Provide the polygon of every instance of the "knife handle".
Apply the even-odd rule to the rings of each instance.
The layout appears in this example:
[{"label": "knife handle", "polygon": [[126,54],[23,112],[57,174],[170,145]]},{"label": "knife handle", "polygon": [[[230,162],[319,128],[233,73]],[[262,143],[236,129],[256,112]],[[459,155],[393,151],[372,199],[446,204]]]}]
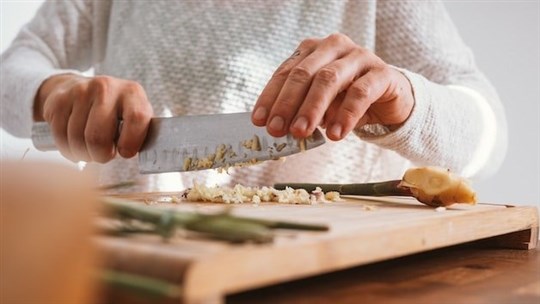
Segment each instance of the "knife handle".
[{"label": "knife handle", "polygon": [[32,141],[35,148],[41,151],[49,151],[58,150],[55,144],[54,137],[47,122],[35,122],[32,127],[31,136]]},{"label": "knife handle", "polygon": [[[34,146],[37,150],[44,151],[53,151],[58,150],[55,143],[55,140],[49,125],[47,122],[35,122],[32,127],[31,136],[32,141]],[[118,120],[118,127],[117,132],[115,138],[115,143],[117,142],[122,128],[123,122],[122,120]]]}]

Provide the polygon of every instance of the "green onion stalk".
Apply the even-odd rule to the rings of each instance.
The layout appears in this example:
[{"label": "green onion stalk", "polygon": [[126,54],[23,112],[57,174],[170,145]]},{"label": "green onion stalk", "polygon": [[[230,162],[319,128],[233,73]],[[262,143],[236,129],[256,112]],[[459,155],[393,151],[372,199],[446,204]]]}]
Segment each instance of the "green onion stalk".
[{"label": "green onion stalk", "polygon": [[137,202],[133,202],[105,196],[102,200],[106,207],[106,215],[126,222],[135,220],[151,226],[151,228],[142,228],[126,226],[119,229],[117,233],[138,233],[142,232],[158,234],[167,239],[171,237],[178,228],[201,233],[210,237],[231,242],[244,242],[267,243],[272,241],[274,237],[272,229],[287,229],[317,231],[326,231],[330,228],[326,225],[297,223],[293,222],[268,220],[234,216],[227,211],[214,214],[205,214],[193,212],[184,212],[147,206]]}]

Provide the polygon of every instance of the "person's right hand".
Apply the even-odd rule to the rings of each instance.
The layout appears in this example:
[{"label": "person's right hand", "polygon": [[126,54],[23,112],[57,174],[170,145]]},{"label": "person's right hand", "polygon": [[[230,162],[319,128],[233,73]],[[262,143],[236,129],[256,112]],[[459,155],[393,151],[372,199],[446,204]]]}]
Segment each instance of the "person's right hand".
[{"label": "person's right hand", "polygon": [[[42,83],[34,103],[34,121],[47,121],[54,136],[56,145],[63,156],[73,161],[93,161],[104,163],[114,158],[117,151],[123,158],[131,158],[139,151],[145,138],[153,111],[142,86],[135,82],[106,76],[84,77],[72,74],[63,74],[50,77]],[[124,121],[118,138],[118,126],[120,120]]]}]

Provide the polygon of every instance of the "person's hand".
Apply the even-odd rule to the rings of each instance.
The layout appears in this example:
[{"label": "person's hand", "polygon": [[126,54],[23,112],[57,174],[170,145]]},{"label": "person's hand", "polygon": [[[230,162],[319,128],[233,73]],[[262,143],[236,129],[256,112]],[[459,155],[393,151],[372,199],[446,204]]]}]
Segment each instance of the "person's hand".
[{"label": "person's hand", "polygon": [[[73,161],[93,161],[104,163],[115,157],[117,151],[122,157],[127,158],[133,157],[139,150],[145,138],[153,112],[144,90],[138,83],[106,76],[100,76],[88,78],[72,74],[63,74],[48,78],[42,84],[39,90],[34,103],[34,121],[48,121],[54,137],[56,145],[63,156]],[[117,135],[119,120],[123,121],[121,132]]]},{"label": "person's hand", "polygon": [[343,138],[356,127],[376,123],[388,126],[392,129],[400,125],[410,116],[414,103],[414,98],[409,81],[402,73],[389,66],[373,53],[357,45],[349,38],[342,34],[333,34],[324,39],[307,39],[301,42],[297,50],[277,69],[259,97],[252,114],[252,122],[258,126],[265,126],[270,134],[277,137],[283,136],[290,132],[296,137],[301,138],[309,136],[318,125],[325,127],[328,138],[332,140],[339,140]]}]

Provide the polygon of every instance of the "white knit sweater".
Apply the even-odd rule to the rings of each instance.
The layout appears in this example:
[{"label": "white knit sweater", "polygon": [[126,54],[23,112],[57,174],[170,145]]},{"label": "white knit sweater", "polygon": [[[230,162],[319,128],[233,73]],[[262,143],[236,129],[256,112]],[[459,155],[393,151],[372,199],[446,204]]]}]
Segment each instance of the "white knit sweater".
[{"label": "white knit sweater", "polygon": [[193,179],[212,184],[241,183],[249,185],[270,185],[277,181],[328,182],[357,182],[398,178],[410,164],[443,166],[470,177],[490,174],[501,164],[506,148],[506,125],[503,109],[494,90],[475,65],[472,53],[461,40],[442,3],[435,1],[315,1],[309,0],[275,1],[256,0],[242,1],[93,1],[72,0],[68,1],[47,1],[31,22],[24,27],[9,49],[1,56],[2,127],[17,136],[29,137],[32,120],[32,108],[34,97],[42,81],[54,74],[94,69],[95,73],[138,81],[145,88],[157,116],[249,111],[274,70],[296,47],[301,40],[310,37],[323,37],[335,32],[343,32],[358,44],[372,50],[387,63],[399,68],[409,78],[414,91],[416,104],[410,117],[401,128],[393,132],[381,132],[381,126],[369,126],[339,142],[331,142],[319,148],[287,158],[285,162],[271,161],[247,168],[233,170],[230,175],[220,175],[210,170],[194,173],[139,176],[136,159],[116,159],[100,168],[101,183],[110,183],[137,178],[146,182],[138,190],[177,190],[190,186]]}]

